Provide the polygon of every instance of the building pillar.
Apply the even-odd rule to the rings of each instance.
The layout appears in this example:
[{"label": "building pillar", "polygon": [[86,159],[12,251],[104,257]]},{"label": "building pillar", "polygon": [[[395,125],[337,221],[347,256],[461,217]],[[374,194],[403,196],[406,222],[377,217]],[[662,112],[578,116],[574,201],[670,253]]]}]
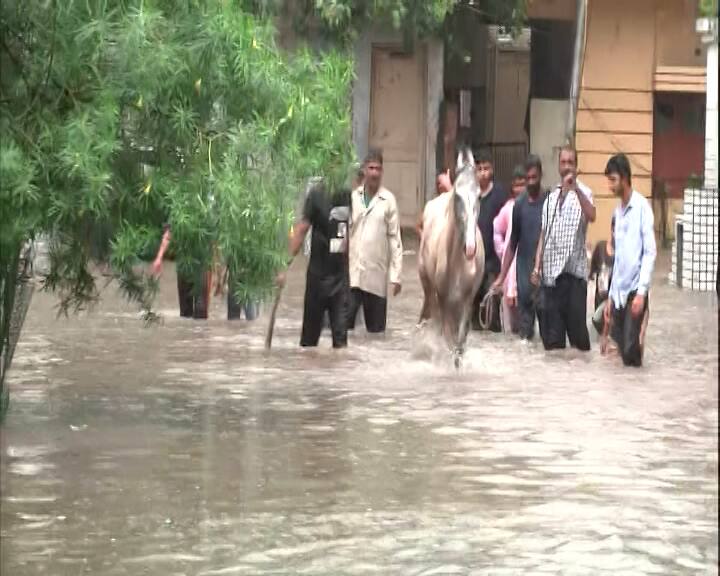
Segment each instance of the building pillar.
[{"label": "building pillar", "polygon": [[705,173],[704,178],[706,187],[713,188],[718,188],[718,47],[717,34],[707,49],[707,65],[706,72],[707,76],[706,93],[706,112],[705,157]]},{"label": "building pillar", "polygon": [[701,18],[696,21],[696,32],[701,35],[702,41],[706,48],[706,92],[705,143],[705,160],[704,183],[706,188],[718,189],[718,21],[716,13],[715,18]]}]

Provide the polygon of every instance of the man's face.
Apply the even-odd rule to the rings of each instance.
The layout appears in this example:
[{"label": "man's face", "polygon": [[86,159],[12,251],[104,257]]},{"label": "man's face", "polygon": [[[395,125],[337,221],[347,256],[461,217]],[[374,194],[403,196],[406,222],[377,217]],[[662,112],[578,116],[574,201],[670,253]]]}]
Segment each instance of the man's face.
[{"label": "man's face", "polygon": [[618,197],[622,197],[624,190],[623,181],[619,175],[615,173],[612,173],[607,176],[608,183],[608,187],[612,194]]},{"label": "man's face", "polygon": [[577,166],[575,155],[572,151],[562,150],[559,157],[559,173],[562,179],[563,178],[570,173],[575,173]]},{"label": "man's face", "polygon": [[437,179],[437,189],[438,195],[452,190],[452,185],[449,174],[446,172],[439,175]]},{"label": "man's face", "polygon": [[383,170],[383,165],[376,161],[370,161],[365,165],[364,170],[364,183],[373,189],[379,187],[381,181]]},{"label": "man's face", "polygon": [[540,188],[541,174],[537,167],[532,167],[527,170],[526,179],[526,186],[529,192],[534,195],[539,192]]},{"label": "man's face", "polygon": [[513,179],[511,188],[513,197],[518,197],[524,191],[526,184],[526,178],[516,178]]},{"label": "man's face", "polygon": [[476,177],[479,185],[483,188],[487,188],[492,180],[493,176],[493,168],[491,162],[482,162],[482,161],[477,164],[476,169]]}]

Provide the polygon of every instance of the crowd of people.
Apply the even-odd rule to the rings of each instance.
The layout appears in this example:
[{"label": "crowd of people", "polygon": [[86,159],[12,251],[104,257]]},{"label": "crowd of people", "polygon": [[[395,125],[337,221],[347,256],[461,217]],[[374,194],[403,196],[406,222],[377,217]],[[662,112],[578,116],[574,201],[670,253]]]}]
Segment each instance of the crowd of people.
[{"label": "crowd of people", "polygon": [[[479,193],[478,225],[485,249],[484,277],[472,309],[471,325],[474,330],[505,331],[527,341],[534,339],[536,320],[545,350],[563,349],[568,345],[585,352],[591,349],[587,320],[588,261],[586,248],[588,224],[597,219],[592,190],[577,178],[577,151],[566,145],[558,154],[560,181],[552,190],[542,190],[543,166],[538,156],[529,155],[524,165],[515,166],[509,192],[495,179],[491,154],[483,151],[476,158],[476,176]],[[301,217],[290,234],[289,249],[291,259],[300,251],[309,232],[311,236],[300,346],[317,346],[324,325],[329,324],[335,349],[347,346],[347,332],[354,329],[361,307],[367,332],[384,333],[387,323],[388,294],[399,295],[402,287],[403,250],[397,201],[392,192],[383,186],[383,156],[380,150],[370,150],[350,187],[329,190],[321,178],[313,183],[306,196]],[[612,274],[592,322],[601,335],[601,349],[606,352],[611,337],[626,365],[640,366],[648,317],[648,296],[656,254],[652,209],[648,201],[632,187],[631,165],[623,153],[609,158],[605,172],[610,192],[620,200],[614,212],[607,249],[612,255]],[[182,315],[207,315],[208,287],[191,295],[186,279],[177,278]],[[228,299],[228,318],[237,318],[243,307],[249,320],[258,316],[255,303],[238,303]],[[453,193],[452,174],[448,171],[438,175],[437,194]],[[167,229],[153,269],[158,272],[171,235]],[[416,225],[419,236],[423,233],[423,220]],[[283,284],[286,276],[281,272],[277,283]],[[204,288],[209,281],[201,278]]]},{"label": "crowd of people", "polygon": [[[550,191],[542,190],[542,164],[538,156],[530,155],[524,165],[515,167],[509,193],[495,180],[491,155],[482,151],[475,160],[479,197],[478,225],[485,248],[485,276],[474,302],[471,322],[473,330],[506,331],[528,341],[534,337],[536,319],[545,350],[562,349],[569,345],[584,352],[591,349],[587,320],[588,261],[586,249],[588,224],[597,219],[592,190],[577,178],[577,152],[570,146],[562,147],[558,157],[561,182]],[[308,266],[301,346],[317,346],[325,313],[329,313],[334,348],[347,346],[347,331],[354,329],[358,311],[362,307],[366,329],[373,334],[386,331],[388,286],[395,296],[401,292],[402,243],[396,198],[382,184],[383,160],[381,151],[371,150],[363,162],[361,176],[354,189],[326,190],[320,181],[307,197],[303,213],[290,242],[291,256],[300,251],[306,233],[312,228],[312,248]],[[609,245],[614,254],[613,278],[600,307],[598,331],[613,338],[625,365],[641,366],[644,332],[648,317],[648,295],[656,253],[652,210],[647,200],[632,188],[631,167],[625,154],[610,157],[605,171],[609,189],[620,201],[614,213]],[[437,194],[451,193],[453,186],[450,171],[438,175]],[[423,224],[421,219],[416,230],[422,236]],[[607,349],[606,340],[600,339],[603,352]]]}]

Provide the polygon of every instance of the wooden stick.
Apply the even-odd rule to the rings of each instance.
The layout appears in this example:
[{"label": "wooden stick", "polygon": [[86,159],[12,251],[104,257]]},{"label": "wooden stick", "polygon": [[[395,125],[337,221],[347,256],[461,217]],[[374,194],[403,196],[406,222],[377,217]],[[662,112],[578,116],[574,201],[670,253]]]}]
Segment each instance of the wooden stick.
[{"label": "wooden stick", "polygon": [[[271,310],[265,341],[265,349],[268,350],[271,348],[275,322],[276,318],[276,315],[279,305],[284,287],[284,283],[278,287],[272,309]],[[294,256],[290,261],[287,267],[286,274],[294,260]]]}]

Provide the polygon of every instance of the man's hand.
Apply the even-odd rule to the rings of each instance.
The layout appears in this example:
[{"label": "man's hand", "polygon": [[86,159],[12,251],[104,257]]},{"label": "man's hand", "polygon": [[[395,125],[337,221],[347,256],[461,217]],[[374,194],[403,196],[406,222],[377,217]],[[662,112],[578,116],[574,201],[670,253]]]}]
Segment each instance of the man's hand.
[{"label": "man's hand", "polygon": [[155,259],[151,267],[151,272],[153,276],[158,277],[162,274],[163,263],[162,259]]},{"label": "man's hand", "polygon": [[645,300],[644,296],[636,294],[633,300],[631,307],[631,313],[634,318],[640,318],[644,312],[644,308]]},{"label": "man's hand", "polygon": [[284,272],[280,272],[276,277],[275,283],[278,288],[282,288],[285,286],[286,282],[286,273]]},{"label": "man's hand", "polygon": [[392,283],[393,291],[392,289],[393,296],[397,296],[401,293],[402,287],[400,283]]},{"label": "man's hand", "polygon": [[494,292],[501,293],[503,292],[503,286],[505,279],[504,277],[500,276],[493,282],[490,289]]},{"label": "man's hand", "polygon": [[574,172],[569,172],[563,177],[562,184],[562,188],[563,192],[568,193],[566,192],[572,191],[576,189],[576,180]]},{"label": "man's hand", "polygon": [[540,284],[540,272],[538,268],[535,268],[532,272],[530,277],[530,281],[533,286],[539,286]]}]

